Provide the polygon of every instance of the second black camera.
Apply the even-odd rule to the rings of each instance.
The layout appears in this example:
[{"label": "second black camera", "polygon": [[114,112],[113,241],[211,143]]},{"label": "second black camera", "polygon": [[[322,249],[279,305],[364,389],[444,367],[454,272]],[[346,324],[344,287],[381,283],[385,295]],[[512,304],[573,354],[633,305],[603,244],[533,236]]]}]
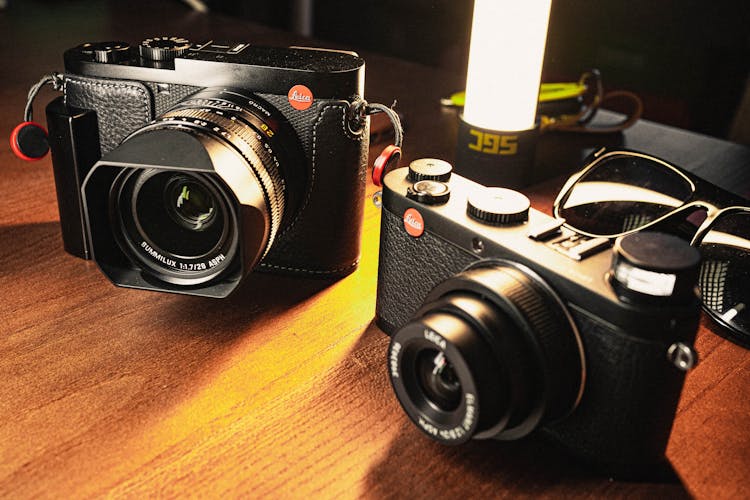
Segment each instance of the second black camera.
[{"label": "second black camera", "polygon": [[618,239],[613,248],[609,239],[584,237],[563,226],[563,222],[532,209],[527,197],[509,189],[487,188],[452,173],[445,161],[424,159],[388,173],[383,181],[381,239],[376,312],[378,324],[391,338],[386,365],[395,394],[407,415],[430,438],[448,444],[461,444],[472,438],[514,440],[539,431],[589,459],[623,471],[662,462],[685,375],[697,359],[692,347],[700,315],[696,284],[700,258],[698,251],[677,237],[662,233],[635,233]]}]

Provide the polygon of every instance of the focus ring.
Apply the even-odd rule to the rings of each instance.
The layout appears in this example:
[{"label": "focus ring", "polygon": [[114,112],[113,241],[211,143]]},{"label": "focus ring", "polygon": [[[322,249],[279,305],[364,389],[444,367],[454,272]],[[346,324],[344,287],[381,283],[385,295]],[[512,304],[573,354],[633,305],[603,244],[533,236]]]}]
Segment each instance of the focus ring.
[{"label": "focus ring", "polygon": [[525,267],[508,261],[483,261],[435,287],[425,300],[425,306],[453,293],[460,292],[472,293],[491,303],[515,325],[520,339],[529,347],[535,359],[534,364],[540,370],[541,390],[535,397],[534,407],[525,423],[509,429],[499,425],[487,431],[482,437],[496,436],[501,439],[515,439],[529,433],[538,423],[540,417],[548,421],[563,417],[575,408],[580,400],[585,378],[585,364],[580,337],[574,322],[567,312],[565,306],[552,289],[545,286],[541,278]]},{"label": "focus ring", "polygon": [[579,349],[575,341],[576,333],[572,331],[573,326],[565,316],[561,317],[554,313],[560,308],[547,295],[544,290],[537,289],[527,275],[518,269],[511,267],[498,267],[471,269],[468,274],[493,272],[493,279],[497,279],[496,285],[506,303],[505,310],[516,308],[527,325],[527,329],[537,341],[543,357],[543,365],[545,373],[546,396],[551,403],[546,413],[553,419],[563,416],[570,411],[572,402],[577,403],[577,396],[581,383],[580,370],[569,370],[572,364],[581,365]]}]

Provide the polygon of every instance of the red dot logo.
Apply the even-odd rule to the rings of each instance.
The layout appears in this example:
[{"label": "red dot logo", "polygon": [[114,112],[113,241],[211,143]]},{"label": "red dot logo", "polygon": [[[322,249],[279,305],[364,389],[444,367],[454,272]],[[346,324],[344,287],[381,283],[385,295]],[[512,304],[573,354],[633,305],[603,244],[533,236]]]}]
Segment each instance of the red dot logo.
[{"label": "red dot logo", "polygon": [[405,211],[403,216],[404,226],[408,234],[414,237],[418,237],[422,235],[424,231],[424,221],[422,216],[415,208],[410,208]]},{"label": "red dot logo", "polygon": [[313,94],[311,90],[304,85],[299,84],[292,87],[288,93],[288,100],[293,109],[302,110],[308,109],[312,105],[313,99]]}]

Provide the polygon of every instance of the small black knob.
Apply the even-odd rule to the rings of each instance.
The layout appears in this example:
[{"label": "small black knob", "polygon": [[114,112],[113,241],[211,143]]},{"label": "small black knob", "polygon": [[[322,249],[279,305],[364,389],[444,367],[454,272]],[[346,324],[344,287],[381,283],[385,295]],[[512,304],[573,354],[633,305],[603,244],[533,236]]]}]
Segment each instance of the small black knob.
[{"label": "small black knob", "polygon": [[190,48],[191,44],[189,40],[181,37],[165,37],[156,37],[143,40],[139,46],[139,54],[145,59],[156,61],[165,61],[172,60],[184,53]]},{"label": "small black knob", "polygon": [[450,189],[448,185],[442,182],[430,180],[424,180],[414,183],[407,191],[407,198],[426,204],[431,205],[444,204],[449,200],[450,194]]},{"label": "small black knob", "polygon": [[40,125],[33,122],[27,121],[18,125],[12,132],[10,138],[10,142],[11,148],[15,155],[21,159],[28,161],[34,161],[42,158],[49,152],[48,136],[47,131]]},{"label": "small black knob", "polygon": [[105,41],[107,42],[84,43],[79,47],[82,53],[91,57],[94,61],[102,63],[114,63],[129,59],[130,44],[120,41]]},{"label": "small black knob", "polygon": [[439,159],[429,158],[423,158],[412,161],[409,166],[408,180],[412,182],[417,182],[423,180],[430,180],[443,182],[447,182],[450,178],[452,170],[452,165],[445,161]]},{"label": "small black knob", "polygon": [[493,187],[475,190],[469,195],[467,205],[467,214],[472,218],[483,223],[497,226],[514,224],[525,222],[528,218],[528,211],[530,207],[530,202],[528,198],[519,192],[510,189]]},{"label": "small black knob", "polygon": [[631,302],[652,301],[673,301],[680,304],[696,298],[696,287],[701,257],[699,251],[681,238],[661,232],[637,232],[618,238],[614,244],[611,277],[613,287],[621,298]]}]

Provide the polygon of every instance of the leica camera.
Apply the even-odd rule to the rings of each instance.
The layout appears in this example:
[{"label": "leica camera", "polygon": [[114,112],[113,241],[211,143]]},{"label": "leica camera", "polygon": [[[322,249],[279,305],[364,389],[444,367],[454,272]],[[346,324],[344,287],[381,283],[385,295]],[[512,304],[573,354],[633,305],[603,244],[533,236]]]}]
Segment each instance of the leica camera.
[{"label": "leica camera", "polygon": [[134,48],[124,42],[85,43],[64,52],[65,74],[58,77],[65,94],[47,105],[47,116],[64,246],[71,255],[95,260],[104,274],[118,286],[217,297],[228,296],[253,269],[321,278],[339,278],[352,272],[358,264],[369,125],[363,102],[364,61],[354,53],[323,49],[257,47],[246,43],[192,42],[176,36],[147,39]]},{"label": "leica camera", "polygon": [[388,173],[383,180],[381,241],[376,313],[378,326],[391,337],[386,366],[396,397],[411,420],[428,437],[446,444],[460,444],[472,439],[514,440],[539,432],[593,462],[623,470],[662,462],[685,375],[698,359],[692,347],[701,313],[696,286],[700,257],[698,251],[679,238],[659,232],[635,233],[614,241],[580,236],[555,219],[533,209],[525,196],[509,189],[484,187],[451,172],[451,165],[439,160],[422,159]]}]

